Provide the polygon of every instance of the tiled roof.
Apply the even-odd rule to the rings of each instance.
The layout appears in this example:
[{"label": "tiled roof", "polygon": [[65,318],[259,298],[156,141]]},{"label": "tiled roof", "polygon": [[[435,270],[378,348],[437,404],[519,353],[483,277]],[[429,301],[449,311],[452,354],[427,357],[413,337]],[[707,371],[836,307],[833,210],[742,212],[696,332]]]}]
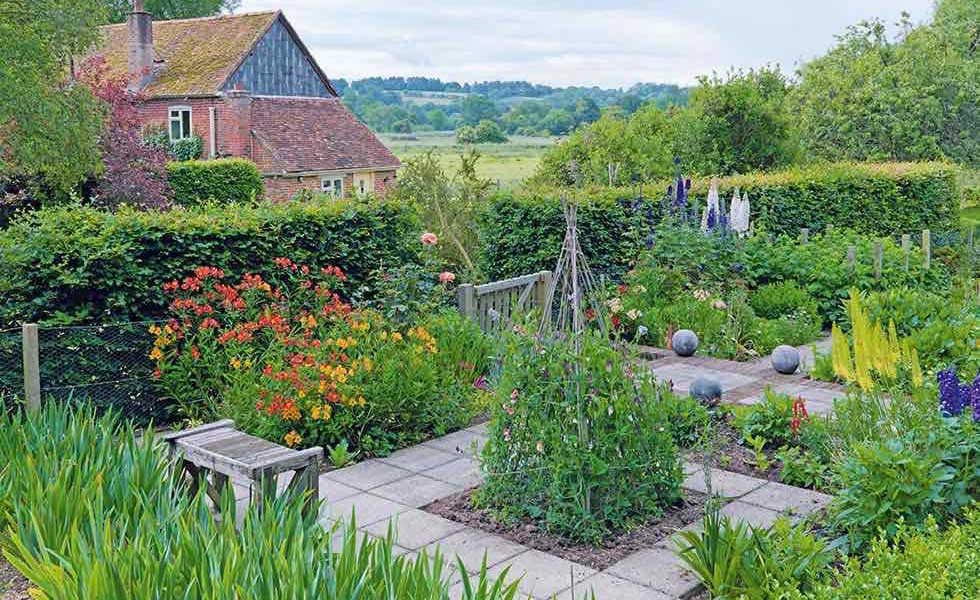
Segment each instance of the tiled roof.
[{"label": "tiled roof", "polygon": [[255,97],[252,109],[252,128],[257,150],[256,161],[265,173],[320,171],[369,168],[397,168],[401,163],[377,137],[348,110],[339,98],[311,98]]},{"label": "tiled roof", "polygon": [[[150,96],[186,96],[215,94],[263,34],[279,16],[279,11],[271,11],[192,19],[153,21],[154,54],[160,71],[143,92]],[[106,41],[97,52],[105,56],[110,73],[117,76],[125,76],[127,72],[127,25],[124,23],[102,27]]]}]

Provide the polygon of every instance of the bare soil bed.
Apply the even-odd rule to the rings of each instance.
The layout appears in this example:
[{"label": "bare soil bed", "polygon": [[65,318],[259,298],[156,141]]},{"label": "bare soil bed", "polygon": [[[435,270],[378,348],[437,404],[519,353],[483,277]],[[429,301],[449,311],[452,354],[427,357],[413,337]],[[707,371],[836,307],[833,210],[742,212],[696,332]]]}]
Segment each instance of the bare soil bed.
[{"label": "bare soil bed", "polygon": [[31,586],[29,581],[25,578],[17,571],[4,559],[0,556],[0,597],[4,600],[28,600],[30,597],[28,590]]},{"label": "bare soil bed", "polygon": [[497,520],[490,511],[474,507],[473,495],[478,488],[472,488],[426,505],[423,510],[450,520],[497,535],[514,542],[599,570],[605,569],[638,550],[651,548],[683,527],[700,519],[704,514],[705,494],[685,490],[685,497],[675,505],[667,507],[662,516],[638,527],[607,538],[598,546],[571,540],[548,532],[533,522],[505,523]]}]

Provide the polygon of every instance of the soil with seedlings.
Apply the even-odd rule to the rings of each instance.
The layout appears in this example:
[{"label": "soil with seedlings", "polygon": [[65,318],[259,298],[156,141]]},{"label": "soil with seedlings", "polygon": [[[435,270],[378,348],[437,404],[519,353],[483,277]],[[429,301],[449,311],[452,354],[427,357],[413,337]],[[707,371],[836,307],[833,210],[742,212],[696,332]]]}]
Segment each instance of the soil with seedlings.
[{"label": "soil with seedlings", "polygon": [[539,525],[529,520],[511,523],[497,520],[492,511],[475,507],[473,497],[478,488],[472,488],[426,505],[423,510],[442,517],[504,538],[517,543],[599,570],[603,570],[639,550],[653,547],[685,526],[699,520],[704,516],[706,495],[686,490],[684,498],[674,505],[665,507],[663,515],[635,528],[607,537],[598,545],[592,545],[549,533]]},{"label": "soil with seedlings", "polygon": [[[709,453],[709,462],[710,466],[727,471],[734,472],[757,478],[773,481],[780,481],[781,462],[776,459],[774,449],[768,448],[763,449],[769,463],[768,468],[764,470],[759,468],[754,449],[745,445],[740,432],[733,426],[733,415],[728,415],[717,421],[712,425],[713,450]],[[699,465],[705,464],[705,452],[701,449],[689,451],[687,459]]]},{"label": "soil with seedlings", "polygon": [[32,586],[29,581],[8,563],[4,558],[0,557],[0,599],[5,600],[29,600],[31,597],[28,591]]}]

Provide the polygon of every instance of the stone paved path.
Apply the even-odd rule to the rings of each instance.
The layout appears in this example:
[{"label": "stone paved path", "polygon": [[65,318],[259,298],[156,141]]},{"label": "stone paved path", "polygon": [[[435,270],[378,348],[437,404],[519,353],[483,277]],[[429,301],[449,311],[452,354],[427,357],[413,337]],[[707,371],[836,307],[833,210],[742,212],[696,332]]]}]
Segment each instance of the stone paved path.
[{"label": "stone paved path", "polygon": [[[395,527],[398,553],[415,554],[424,549],[431,556],[436,548],[441,548],[450,571],[455,573],[455,557],[459,556],[468,572],[478,573],[485,554],[490,576],[498,576],[508,567],[508,580],[521,577],[520,592],[537,600],[552,598],[576,600],[594,592],[598,600],[666,600],[690,597],[701,589],[698,580],[674,554],[675,537],[667,537],[654,547],[633,553],[601,572],[420,510],[422,506],[483,482],[476,457],[486,438],[486,425],[478,425],[395,453],[383,459],[372,459],[320,476],[320,490],[323,500],[322,523],[327,527],[340,520],[346,522],[355,511],[357,528],[369,535],[384,536],[390,527]],[[778,375],[765,359],[744,364],[702,357],[682,358],[653,348],[647,351],[663,356],[649,362],[658,378],[672,380],[680,393],[699,375],[715,376],[725,388],[723,401],[750,404],[757,401],[766,385],[785,393],[802,395],[815,413],[830,410],[833,399],[844,392],[841,387],[807,380],[801,375]],[[796,520],[827,505],[831,498],[824,494],[717,469],[711,469],[712,492],[728,500],[722,512],[757,526],[768,526],[782,514]],[[706,492],[704,467],[686,462],[684,489]],[[454,575],[453,598],[460,594],[459,577]],[[700,523],[692,523],[684,529],[697,529]],[[246,502],[248,490],[238,490]]]}]

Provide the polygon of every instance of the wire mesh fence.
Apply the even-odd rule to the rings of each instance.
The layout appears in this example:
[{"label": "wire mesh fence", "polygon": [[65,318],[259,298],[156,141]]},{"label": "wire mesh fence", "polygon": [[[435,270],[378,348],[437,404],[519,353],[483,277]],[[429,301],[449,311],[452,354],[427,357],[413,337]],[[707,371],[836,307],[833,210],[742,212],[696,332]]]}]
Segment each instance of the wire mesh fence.
[{"label": "wire mesh fence", "polygon": [[0,406],[9,406],[23,398],[24,387],[21,336],[21,328],[0,330]]},{"label": "wire mesh fence", "polygon": [[148,356],[154,340],[148,329],[156,321],[133,322],[78,326],[40,327],[38,333],[41,402],[87,402],[101,410],[112,410],[137,423],[167,422],[170,405],[157,390],[153,376],[154,365]]}]

